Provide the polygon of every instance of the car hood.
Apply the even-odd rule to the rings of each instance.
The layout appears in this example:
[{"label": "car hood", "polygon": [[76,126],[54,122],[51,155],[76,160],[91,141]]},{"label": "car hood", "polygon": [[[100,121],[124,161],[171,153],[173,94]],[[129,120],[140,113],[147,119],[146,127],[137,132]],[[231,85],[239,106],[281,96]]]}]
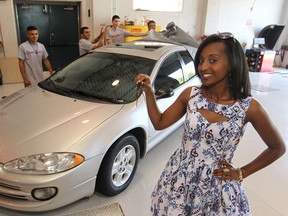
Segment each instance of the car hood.
[{"label": "car hood", "polygon": [[26,88],[8,97],[4,100],[0,102],[0,161],[3,163],[16,158],[33,154],[53,152],[62,152],[66,151],[93,129],[119,111],[123,106],[123,104],[98,103],[74,99],[46,91],[37,86],[29,88]]}]

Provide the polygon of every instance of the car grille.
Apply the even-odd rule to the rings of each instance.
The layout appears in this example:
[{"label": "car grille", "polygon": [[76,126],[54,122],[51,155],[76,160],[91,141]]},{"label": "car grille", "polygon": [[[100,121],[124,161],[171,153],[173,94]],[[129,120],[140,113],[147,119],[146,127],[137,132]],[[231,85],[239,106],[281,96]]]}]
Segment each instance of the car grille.
[{"label": "car grille", "polygon": [[5,184],[0,182],[0,195],[7,197],[19,199],[24,200],[29,200],[34,199],[31,196],[31,194],[24,191],[20,188],[12,185]]}]

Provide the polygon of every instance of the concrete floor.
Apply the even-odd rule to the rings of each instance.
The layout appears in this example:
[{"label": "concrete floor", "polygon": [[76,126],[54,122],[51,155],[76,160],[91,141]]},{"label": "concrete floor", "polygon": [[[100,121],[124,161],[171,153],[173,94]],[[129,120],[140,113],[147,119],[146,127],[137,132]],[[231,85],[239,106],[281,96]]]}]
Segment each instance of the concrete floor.
[{"label": "concrete floor", "polygon": [[[125,216],[146,216],[150,215],[150,195],[162,170],[168,159],[180,143],[183,130],[182,126],[147,154],[145,158],[141,160],[134,179],[130,185],[124,192],[117,196],[113,197],[105,197],[99,194],[95,194],[91,198],[83,199],[62,208],[46,213],[36,214],[16,212],[6,209],[0,208],[0,216],[43,215],[58,215],[70,213],[99,206],[103,206],[118,202],[122,208]],[[288,154],[286,154],[272,165],[245,179],[244,183],[252,209],[254,216],[284,216],[288,215],[288,203],[287,199],[288,189]],[[270,72],[250,73],[253,92],[253,96],[261,102],[267,110],[271,117],[283,136],[287,146],[288,134],[288,70],[281,68],[275,68],[275,72]],[[234,165],[241,166],[252,160],[266,147],[250,125],[248,125],[246,132],[234,157]],[[24,84],[6,84],[0,87],[0,98],[22,88]]]}]

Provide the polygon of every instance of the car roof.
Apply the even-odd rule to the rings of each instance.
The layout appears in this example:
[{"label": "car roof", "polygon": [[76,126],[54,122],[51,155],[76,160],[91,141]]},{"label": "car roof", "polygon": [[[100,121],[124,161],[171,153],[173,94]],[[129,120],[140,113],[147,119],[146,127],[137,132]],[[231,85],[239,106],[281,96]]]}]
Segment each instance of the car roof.
[{"label": "car roof", "polygon": [[185,50],[185,48],[183,45],[179,45],[175,43],[170,43],[161,41],[149,40],[138,40],[134,41],[125,43],[109,45],[95,49],[94,53],[95,52],[101,52],[116,53],[130,55],[136,56],[157,60],[165,53],[174,51],[179,50]]},{"label": "car roof", "polygon": [[134,41],[130,42],[117,44],[109,45],[95,49],[94,52],[103,52],[124,54],[142,57],[157,60],[165,53],[169,53],[174,51],[187,50],[191,55],[194,58],[196,52],[199,45],[197,41],[188,34],[173,23],[169,23],[169,26],[172,26],[175,31],[173,29],[172,34],[169,30],[162,33],[159,33],[151,29],[146,36]]}]

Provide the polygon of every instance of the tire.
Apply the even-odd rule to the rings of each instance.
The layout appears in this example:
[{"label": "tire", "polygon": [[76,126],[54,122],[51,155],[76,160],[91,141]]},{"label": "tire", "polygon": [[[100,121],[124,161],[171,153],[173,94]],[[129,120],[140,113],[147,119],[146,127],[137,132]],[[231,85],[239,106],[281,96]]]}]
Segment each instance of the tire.
[{"label": "tire", "polygon": [[135,136],[130,134],[126,134],[116,141],[106,154],[102,162],[97,176],[96,185],[96,190],[102,194],[108,196],[114,196],[120,193],[126,189],[131,182],[134,176],[137,169],[138,164],[140,155],[140,150],[138,141]]}]

